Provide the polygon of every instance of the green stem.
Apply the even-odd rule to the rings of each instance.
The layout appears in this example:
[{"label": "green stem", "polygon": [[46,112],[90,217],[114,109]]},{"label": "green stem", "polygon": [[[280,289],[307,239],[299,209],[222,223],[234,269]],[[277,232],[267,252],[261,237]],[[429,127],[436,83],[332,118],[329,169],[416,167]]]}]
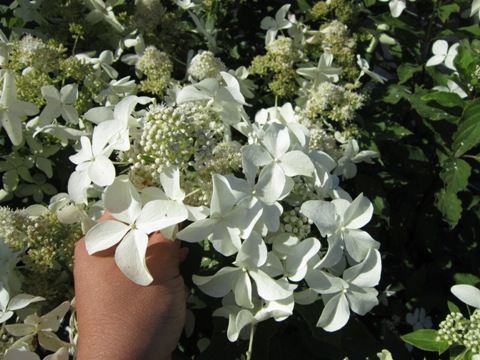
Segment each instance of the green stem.
[{"label": "green stem", "polygon": [[248,349],[246,353],[246,360],[251,360],[252,356],[253,346],[253,341],[255,330],[255,324],[251,324],[250,333],[249,345]]}]

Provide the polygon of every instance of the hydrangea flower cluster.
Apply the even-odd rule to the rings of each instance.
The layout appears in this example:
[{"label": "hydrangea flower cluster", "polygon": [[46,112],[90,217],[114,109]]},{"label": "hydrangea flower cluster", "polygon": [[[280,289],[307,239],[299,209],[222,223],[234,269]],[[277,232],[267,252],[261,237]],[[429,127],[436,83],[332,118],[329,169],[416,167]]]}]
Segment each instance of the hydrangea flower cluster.
[{"label": "hydrangea flower cluster", "polygon": [[439,325],[437,341],[446,341],[449,346],[455,345],[464,347],[466,352],[470,352],[474,356],[480,356],[480,290],[470,285],[456,285],[451,288],[452,293],[463,302],[475,309],[468,319],[460,312],[451,312]]},{"label": "hydrangea flower cluster", "polygon": [[25,211],[13,211],[7,208],[0,207],[0,237],[13,251],[22,253],[17,257],[24,265],[22,272],[24,277],[23,287],[27,292],[37,294],[47,298],[49,302],[54,303],[59,300],[65,300],[71,291],[69,280],[72,276],[73,264],[73,254],[74,244],[82,235],[81,228],[76,224],[65,224],[61,223],[55,213],[43,208],[30,208]]},{"label": "hydrangea flower cluster", "polygon": [[[199,2],[177,1],[178,8],[170,19],[184,11],[193,21],[195,32],[204,36],[209,50],[191,51],[179,77],[178,58],[152,39],[152,32],[163,25],[158,19],[168,18],[168,7],[155,0],[137,1],[132,14],[116,11],[121,2],[90,0],[77,4],[86,17],[69,27],[74,44],[71,55],[56,41],[45,42],[31,34],[12,41],[1,34],[0,53],[1,78],[0,118],[4,139],[13,145],[11,154],[2,155],[3,188],[0,193],[2,201],[15,196],[40,202],[53,194],[49,207],[36,205],[23,212],[0,208],[0,261],[0,270],[7,264],[12,280],[0,279],[0,295],[8,291],[8,300],[0,296],[1,314],[9,314],[6,339],[7,358],[34,350],[36,344],[61,359],[75,350],[54,334],[71,306],[67,301],[42,317],[35,312],[38,298],[27,294],[21,306],[30,307],[28,316],[12,320],[21,291],[40,295],[56,306],[70,295],[73,243],[84,234],[89,255],[116,245],[115,260],[121,271],[134,282],[147,286],[153,281],[145,260],[149,234],[159,230],[166,238],[201,244],[215,258],[191,277],[198,291],[221,300],[222,305],[213,314],[228,319],[227,337],[231,342],[249,335],[252,339],[257,323],[271,319],[281,322],[293,314],[296,305],[323,303],[316,325],[330,332],[344,328],[352,312],[363,316],[378,304],[377,291],[382,265],[380,245],[364,228],[373,216],[373,204],[362,194],[351,195],[341,187],[341,181],[355,176],[359,162],[370,162],[376,153],[361,150],[354,137],[354,119],[367,97],[360,89],[360,77],[364,74],[380,79],[365,61],[356,62],[357,43],[346,25],[336,19],[314,30],[289,14],[289,5],[282,6],[273,17],[267,16],[259,25],[265,32],[265,55],[258,56],[247,66],[231,69],[217,55],[214,32],[200,18]],[[109,30],[97,41],[110,44],[103,51],[76,53],[77,43],[89,26]],[[45,23],[43,7],[35,8],[33,2],[19,2],[16,8],[23,18]],[[253,75],[266,80],[271,98],[257,99]],[[55,177],[68,178],[67,193],[61,193],[48,182]],[[4,247],[25,266],[20,272],[14,264],[3,260]],[[57,163],[69,159],[68,174],[56,174]],[[96,222],[103,210],[112,213],[112,219],[101,223]],[[132,32],[130,27],[144,17],[148,20]],[[341,0],[328,5],[329,11],[341,8]],[[54,316],[55,322],[50,329],[41,326]],[[25,277],[20,287],[14,275],[18,272]],[[126,67],[130,76],[119,76]],[[71,333],[76,333],[73,319]]]}]

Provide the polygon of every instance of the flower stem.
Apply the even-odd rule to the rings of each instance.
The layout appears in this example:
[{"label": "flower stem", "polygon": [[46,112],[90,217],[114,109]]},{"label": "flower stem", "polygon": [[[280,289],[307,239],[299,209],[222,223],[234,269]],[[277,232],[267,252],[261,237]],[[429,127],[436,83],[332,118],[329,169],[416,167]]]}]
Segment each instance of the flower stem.
[{"label": "flower stem", "polygon": [[246,353],[246,360],[251,360],[253,347],[253,341],[255,330],[255,324],[251,324],[250,333],[249,345],[248,349]]}]

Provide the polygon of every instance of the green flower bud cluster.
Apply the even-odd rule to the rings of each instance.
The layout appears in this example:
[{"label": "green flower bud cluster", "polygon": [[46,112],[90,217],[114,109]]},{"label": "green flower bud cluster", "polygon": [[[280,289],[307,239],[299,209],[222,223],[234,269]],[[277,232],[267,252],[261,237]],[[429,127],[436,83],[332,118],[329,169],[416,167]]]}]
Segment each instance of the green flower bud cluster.
[{"label": "green flower bud cluster", "polygon": [[193,57],[190,64],[188,68],[188,74],[194,79],[200,81],[207,78],[214,78],[218,76],[220,72],[226,70],[225,64],[210,51],[203,51]]},{"label": "green flower bud cluster", "polygon": [[15,338],[14,337],[9,335],[8,332],[5,331],[2,335],[0,332],[0,354],[4,354],[13,344],[15,342]]},{"label": "green flower bud cluster", "polygon": [[171,76],[173,69],[173,64],[169,57],[166,53],[159,50],[154,46],[150,46],[146,48],[144,53],[136,64],[137,71],[138,70],[146,76],[146,79],[141,82],[139,86],[139,90],[161,96],[165,93],[165,91],[172,81]]},{"label": "green flower bud cluster", "polygon": [[29,220],[28,214],[24,211],[20,210],[12,210],[7,207],[0,207],[0,238],[4,239],[5,243],[6,243],[12,247],[12,243],[16,243],[21,244],[25,241],[26,237],[26,233]]},{"label": "green flower bud cluster", "polygon": [[18,74],[15,78],[16,85],[17,91],[17,96],[24,101],[30,102],[35,104],[38,106],[42,106],[46,103],[41,93],[41,87],[48,85],[52,85],[55,83],[48,74],[44,72],[38,70],[32,69],[32,70],[22,75]]},{"label": "green flower bud cluster", "polygon": [[[73,56],[66,57],[64,47],[52,41],[45,43],[41,40],[30,35],[27,35],[20,40],[12,42],[8,62],[5,67],[13,70],[17,73],[15,79],[18,99],[42,106],[46,103],[41,93],[41,88],[46,85],[53,85],[57,87],[67,83],[79,83],[79,92],[78,99],[75,105],[79,113],[88,110],[92,105],[93,98],[107,86],[107,81],[99,77],[91,64],[82,63],[79,59]],[[80,31],[77,26],[75,31]]]},{"label": "green flower bud cluster", "polygon": [[468,349],[474,354],[480,354],[480,311],[478,308],[470,317],[469,329],[465,334],[463,343],[467,349]]},{"label": "green flower bud cluster", "polygon": [[210,201],[212,185],[211,179],[213,174],[217,174],[226,175],[239,170],[242,164],[241,155],[241,144],[235,141],[225,142],[218,142],[217,138],[213,138],[195,154],[194,167],[196,172],[189,172],[185,175],[183,187],[189,193],[193,193],[186,199],[186,203],[196,206],[201,205],[208,205]]},{"label": "green flower bud cluster", "polygon": [[25,277],[23,281],[23,291],[45,297],[52,302],[64,300],[70,296],[71,288],[71,274],[73,267],[73,258],[74,244],[82,235],[80,226],[76,224],[70,225],[60,223],[56,215],[49,212],[43,215],[36,217],[29,216],[26,211],[14,211],[7,208],[0,207],[0,236],[13,251],[25,251],[19,258],[25,265],[21,272]]},{"label": "green flower bud cluster", "polygon": [[203,150],[195,155],[196,170],[206,179],[210,179],[212,174],[216,174],[227,175],[240,169],[242,164],[241,153],[241,144],[235,141],[228,142],[221,142],[214,146],[213,150],[207,152]]},{"label": "green flower bud cluster", "polygon": [[139,28],[147,32],[153,32],[157,26],[161,24],[162,20],[165,15],[166,11],[165,7],[162,5],[160,0],[140,0],[135,2],[135,22]]},{"label": "green flower bud cluster", "polygon": [[333,55],[335,60],[342,68],[343,75],[349,79],[352,79],[358,76],[359,72],[358,66],[356,64],[356,54],[357,42],[354,37],[352,37],[348,28],[345,24],[337,20],[334,20],[327,24],[320,29],[320,33],[321,45],[323,52],[329,52]]},{"label": "green flower bud cluster", "polygon": [[449,345],[461,345],[474,354],[480,353],[480,310],[477,308],[468,320],[460,312],[455,312],[448,315],[445,320],[440,323],[438,333],[437,341],[443,340],[447,341]]},{"label": "green flower bud cluster", "polygon": [[327,2],[325,1],[319,1],[314,5],[310,11],[310,15],[314,20],[318,20],[323,19],[331,15],[336,19],[344,23],[348,23],[355,19],[356,12],[355,6],[353,2],[348,0],[332,0]]},{"label": "green flower bud cluster", "polygon": [[334,136],[331,135],[323,128],[316,123],[309,126],[310,136],[310,140],[309,145],[310,149],[314,150],[318,150],[322,151],[326,153],[336,160],[342,156],[342,152]]},{"label": "green flower bud cluster", "polygon": [[309,90],[308,98],[306,102],[305,107],[302,112],[302,115],[310,119],[329,119],[334,121],[344,127],[354,119],[356,111],[362,107],[365,101],[364,96],[355,92],[348,87],[326,82],[324,82],[316,87]]},{"label": "green flower bud cluster", "polygon": [[11,54],[11,67],[15,70],[20,70],[26,67],[31,67],[41,72],[47,73],[57,70],[59,66],[59,62],[64,56],[66,50],[61,44],[57,44],[53,41],[45,43],[41,40],[30,35],[26,35],[19,41],[13,43]]},{"label": "green flower bud cluster", "polygon": [[284,97],[292,94],[297,90],[296,76],[296,72],[293,65],[303,57],[302,53],[294,47],[292,38],[280,36],[267,46],[267,54],[255,57],[252,62],[249,69],[250,73],[258,75],[269,79],[269,88],[275,96]]},{"label": "green flower bud cluster", "polygon": [[300,213],[300,207],[296,207],[291,210],[284,212],[281,218],[280,231],[290,233],[294,235],[301,240],[307,237],[310,233],[311,229],[311,225],[309,219]]},{"label": "green flower bud cluster", "polygon": [[[223,137],[223,126],[220,118],[216,112],[211,109],[203,102],[188,102],[175,107],[162,105],[153,107],[146,113],[143,132],[130,151],[120,155],[123,159],[132,164],[131,171],[134,173],[130,175],[136,185],[158,185],[158,176],[166,166],[178,166],[185,177],[185,181],[196,183],[203,177],[197,169],[197,163],[202,168],[214,167],[219,169],[223,166],[220,161],[207,164],[204,159],[213,159],[217,156],[213,154],[215,147]],[[219,151],[219,156],[225,155],[225,151]],[[203,181],[200,188],[205,192]],[[196,187],[192,183],[190,187]]]}]

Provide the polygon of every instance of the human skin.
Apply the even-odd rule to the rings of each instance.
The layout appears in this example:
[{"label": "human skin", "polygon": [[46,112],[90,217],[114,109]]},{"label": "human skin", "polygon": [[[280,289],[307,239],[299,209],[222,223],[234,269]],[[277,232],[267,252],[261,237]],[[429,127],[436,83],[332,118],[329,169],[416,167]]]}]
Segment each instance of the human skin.
[{"label": "human skin", "polygon": [[[179,243],[166,239],[159,233],[155,233],[150,236],[147,252],[147,265],[154,279],[153,283],[148,286],[141,286],[134,283],[121,272],[114,261],[114,247],[92,255],[88,255],[83,238],[78,242],[75,249],[74,277],[79,340],[77,351],[77,360],[165,360],[171,358],[171,354],[176,347],[182,330],[185,318],[185,296],[184,283],[179,271],[179,265],[186,255],[186,249],[181,249]],[[112,217],[107,214],[102,217],[101,221]]]}]

